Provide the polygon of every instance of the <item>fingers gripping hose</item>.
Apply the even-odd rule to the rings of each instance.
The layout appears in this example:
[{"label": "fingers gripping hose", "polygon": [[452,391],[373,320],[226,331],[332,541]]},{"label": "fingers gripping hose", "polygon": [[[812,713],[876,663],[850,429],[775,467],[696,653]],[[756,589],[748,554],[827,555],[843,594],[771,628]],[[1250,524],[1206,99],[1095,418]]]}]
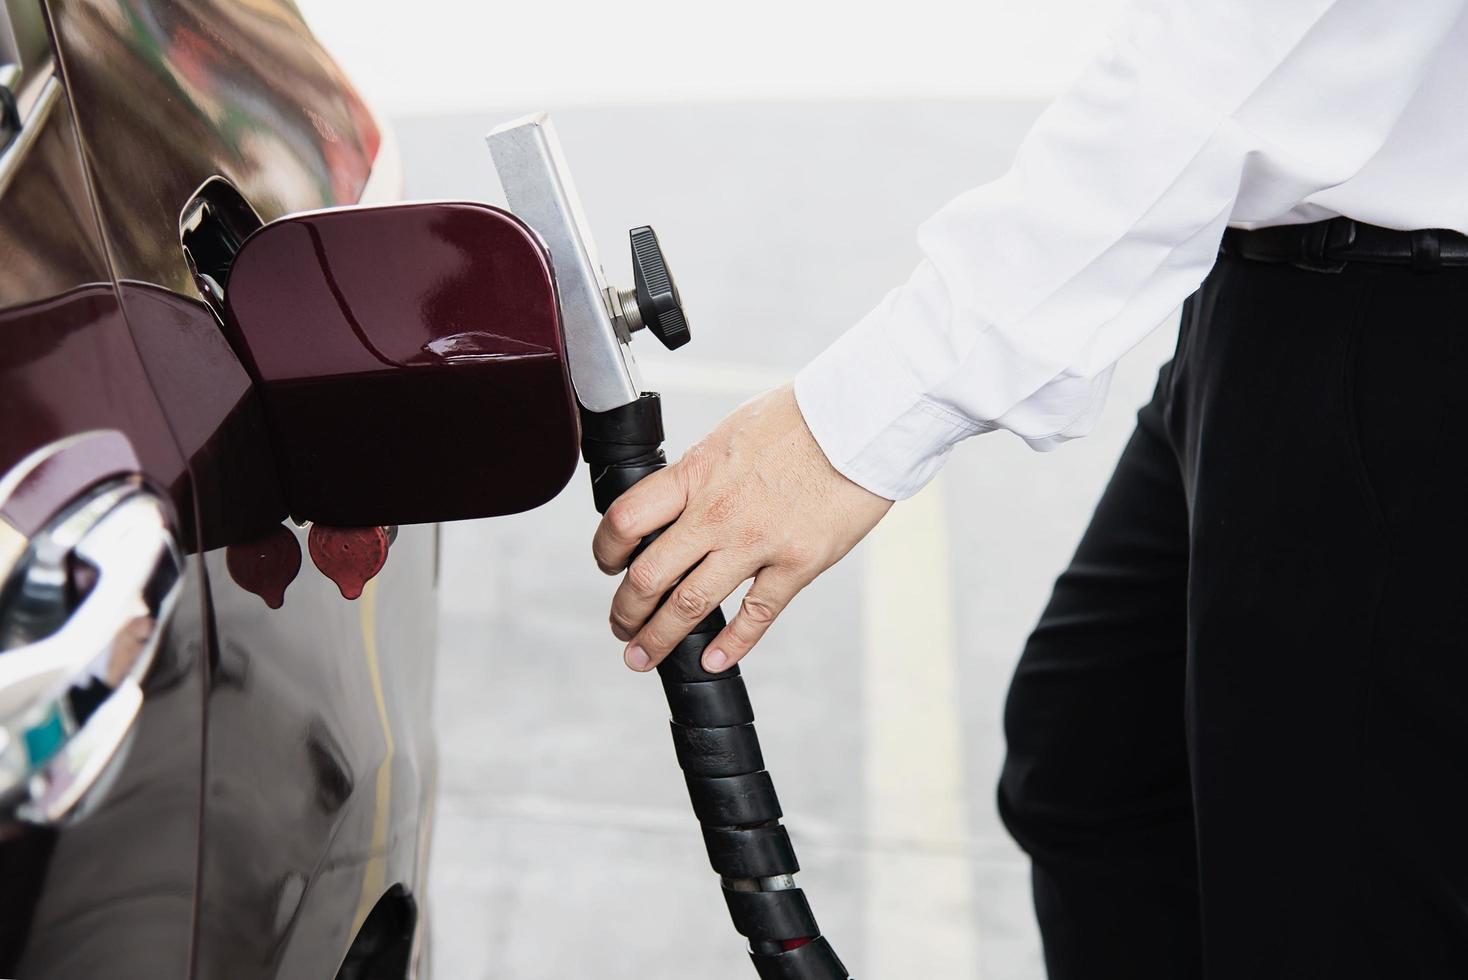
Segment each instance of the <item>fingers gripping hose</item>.
[{"label": "fingers gripping hose", "polygon": [[[829,942],[823,938],[803,892],[793,882],[798,866],[770,775],[765,769],[748,694],[738,666],[713,675],[701,667],[702,651],[726,624],[722,611],[716,607],[658,667],[670,710],[673,742],[714,871],[721,876],[724,897],[736,930],[748,939],[751,959],[762,980],[850,980]],[[602,514],[624,490],[665,465],[659,395],[646,392],[639,401],[604,413],[582,412],[583,454],[591,468],[595,506]],[[656,537],[644,538],[639,550]]]}]

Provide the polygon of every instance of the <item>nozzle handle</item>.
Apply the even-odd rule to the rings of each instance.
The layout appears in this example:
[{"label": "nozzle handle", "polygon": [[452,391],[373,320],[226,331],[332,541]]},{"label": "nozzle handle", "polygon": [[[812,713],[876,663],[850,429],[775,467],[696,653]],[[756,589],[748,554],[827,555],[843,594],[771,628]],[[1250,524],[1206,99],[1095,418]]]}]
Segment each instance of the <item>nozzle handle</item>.
[{"label": "nozzle handle", "polygon": [[[725,625],[723,610],[715,608],[657,667],[669,704],[674,745],[713,868],[720,875],[726,901],[736,929],[748,939],[750,959],[761,980],[851,980],[848,973],[819,929],[802,890],[793,883],[798,864],[786,830],[780,823],[782,813],[753,724],[754,717],[745,683],[738,665],[716,674],[705,671],[700,660],[705,648]],[[637,402],[603,413],[582,412],[583,454],[590,466],[595,505],[602,514],[627,488],[666,465],[659,395],[644,393]],[[653,533],[638,546],[640,552],[659,532]]]}]

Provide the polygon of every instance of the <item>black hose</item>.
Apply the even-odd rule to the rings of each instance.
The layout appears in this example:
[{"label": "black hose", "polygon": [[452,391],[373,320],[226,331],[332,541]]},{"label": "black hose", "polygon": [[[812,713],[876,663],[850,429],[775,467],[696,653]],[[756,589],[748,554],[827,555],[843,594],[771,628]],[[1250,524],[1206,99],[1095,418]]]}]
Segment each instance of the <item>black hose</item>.
[{"label": "black hose", "polygon": [[[674,745],[714,871],[721,876],[724,897],[736,930],[748,939],[750,958],[762,980],[850,980],[849,975],[818,927],[803,891],[795,886],[793,876],[799,870],[770,774],[765,769],[749,697],[738,665],[718,674],[706,673],[701,664],[702,651],[726,624],[722,609],[715,608],[657,667],[669,705]],[[645,392],[639,401],[605,413],[582,412],[582,452],[590,467],[596,509],[602,514],[626,488],[666,465],[659,395]],[[638,552],[656,537],[656,532],[641,541]]]}]

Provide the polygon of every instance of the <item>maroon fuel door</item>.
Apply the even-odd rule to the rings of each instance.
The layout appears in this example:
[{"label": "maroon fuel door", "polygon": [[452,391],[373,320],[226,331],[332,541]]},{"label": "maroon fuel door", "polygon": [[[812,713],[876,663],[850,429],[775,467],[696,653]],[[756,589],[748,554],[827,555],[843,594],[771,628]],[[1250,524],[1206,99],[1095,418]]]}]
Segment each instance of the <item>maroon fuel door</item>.
[{"label": "maroon fuel door", "polygon": [[540,242],[520,221],[502,210],[476,203],[415,203],[306,213],[272,222],[248,238],[233,261],[225,291],[225,312],[232,343],[261,392],[289,512],[298,519],[349,527],[404,524],[497,516],[530,509],[556,496],[576,467],[579,432],[551,268]]}]

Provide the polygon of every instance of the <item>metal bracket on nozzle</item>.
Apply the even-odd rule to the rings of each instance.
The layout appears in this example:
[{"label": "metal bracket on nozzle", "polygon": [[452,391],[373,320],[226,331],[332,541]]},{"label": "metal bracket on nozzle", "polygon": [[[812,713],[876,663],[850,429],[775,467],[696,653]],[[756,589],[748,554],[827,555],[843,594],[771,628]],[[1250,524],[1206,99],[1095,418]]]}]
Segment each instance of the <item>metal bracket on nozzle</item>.
[{"label": "metal bracket on nozzle", "polygon": [[559,295],[571,378],[580,404],[589,412],[606,412],[637,401],[642,391],[630,345],[631,334],[645,326],[670,350],[688,342],[689,332],[681,301],[654,231],[645,225],[630,232],[635,286],[624,291],[608,285],[550,118],[538,113],[497,127],[485,137],[510,209],[538,234],[550,256]]}]

